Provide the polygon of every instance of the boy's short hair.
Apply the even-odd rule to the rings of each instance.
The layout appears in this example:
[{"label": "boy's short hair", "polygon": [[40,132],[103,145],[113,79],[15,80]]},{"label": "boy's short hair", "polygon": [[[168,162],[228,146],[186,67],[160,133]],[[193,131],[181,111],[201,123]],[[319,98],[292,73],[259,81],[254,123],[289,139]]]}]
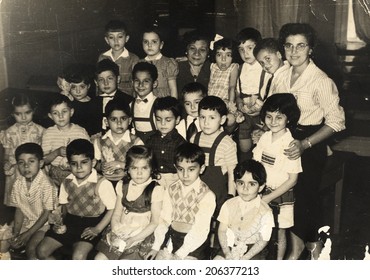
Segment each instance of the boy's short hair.
[{"label": "boy's short hair", "polygon": [[110,20],[105,26],[105,31],[106,33],[111,32],[123,32],[127,35],[128,34],[128,30],[126,25],[123,21],[119,20]]},{"label": "boy's short hair", "polygon": [[165,34],[164,33],[164,29],[158,26],[159,25],[155,23],[153,24],[149,24],[145,26],[143,30],[142,35],[144,35],[144,33],[153,33],[157,34],[160,40],[160,41],[164,41]]},{"label": "boy's short hair", "polygon": [[86,85],[90,85],[92,81],[92,74],[90,70],[87,65],[79,64],[72,64],[67,67],[64,71],[64,77],[67,82],[72,83],[85,83]]},{"label": "boy's short hair", "polygon": [[262,39],[261,33],[256,29],[254,28],[249,27],[242,29],[236,36],[236,40],[238,43],[238,45],[245,43],[247,40],[251,40],[255,42],[256,43]]},{"label": "boy's short hair", "polygon": [[75,139],[67,145],[66,152],[68,161],[70,161],[73,155],[84,155],[92,160],[94,159],[94,148],[93,144],[89,141],[85,139]]},{"label": "boy's short hair", "polygon": [[266,50],[271,53],[275,53],[278,52],[283,53],[279,44],[278,40],[274,38],[266,38],[257,42],[255,47],[253,50],[253,55],[256,57],[261,50]]},{"label": "boy's short hair", "polygon": [[266,171],[263,165],[259,162],[255,160],[251,159],[245,161],[241,163],[238,163],[234,170],[234,179],[237,180],[242,178],[246,172],[250,172],[252,174],[252,178],[258,182],[259,186],[265,185],[267,176]]},{"label": "boy's short hair", "polygon": [[220,117],[225,116],[228,114],[228,110],[226,105],[224,101],[220,98],[216,96],[205,96],[200,102],[198,108],[199,113],[201,109],[202,110],[215,110],[222,116]]},{"label": "boy's short hair", "polygon": [[30,142],[22,144],[16,148],[15,153],[15,157],[16,161],[18,161],[21,154],[30,154],[34,155],[39,159],[37,160],[42,160],[44,156],[42,148],[39,144],[38,144]]},{"label": "boy's short hair", "polygon": [[154,83],[158,78],[158,72],[156,66],[150,63],[146,62],[138,62],[134,67],[132,71],[132,74],[133,80],[136,76],[137,72],[148,72],[151,77]]},{"label": "boy's short hair", "polygon": [[114,110],[122,111],[129,117],[131,117],[131,110],[128,104],[124,102],[118,98],[119,99],[114,99],[109,101],[106,106],[104,116],[108,118]]},{"label": "boy's short hair", "polygon": [[119,71],[119,67],[116,63],[111,60],[107,58],[98,62],[96,66],[95,72],[95,76],[97,79],[97,76],[103,72],[107,71],[111,71],[117,78],[120,74]]},{"label": "boy's short hair", "polygon": [[197,92],[201,92],[203,97],[207,96],[207,89],[205,86],[198,82],[190,82],[183,87],[182,92],[183,96],[186,96],[184,95]]},{"label": "boy's short hair", "polygon": [[184,160],[190,162],[196,162],[201,166],[205,164],[205,155],[203,150],[197,145],[192,143],[186,142],[182,144],[176,148],[175,153],[174,163],[176,164]]},{"label": "boy's short hair", "polygon": [[233,40],[229,38],[224,38],[219,40],[214,43],[214,48],[213,48],[211,60],[214,62],[216,62],[216,54],[217,50],[221,50],[230,49],[232,52],[232,62],[237,62],[238,53],[237,50],[236,42]]},{"label": "boy's short hair", "polygon": [[49,112],[51,112],[51,109],[55,106],[59,105],[63,103],[66,103],[69,108],[72,109],[73,109],[73,104],[71,100],[66,96],[61,94],[58,94],[56,97],[51,99],[49,106]]},{"label": "boy's short hair", "polygon": [[164,97],[158,98],[154,101],[153,108],[155,115],[157,111],[161,111],[165,110],[167,111],[171,111],[175,117],[176,118],[178,118],[181,114],[181,109],[179,101],[175,98],[171,96],[168,96]]},{"label": "boy's short hair", "polygon": [[277,93],[268,97],[265,101],[261,109],[260,114],[260,119],[264,122],[267,112],[274,112],[278,111],[283,114],[287,116],[288,124],[287,122],[287,127],[291,129],[296,127],[300,117],[301,113],[296,100],[293,94],[289,93]]}]

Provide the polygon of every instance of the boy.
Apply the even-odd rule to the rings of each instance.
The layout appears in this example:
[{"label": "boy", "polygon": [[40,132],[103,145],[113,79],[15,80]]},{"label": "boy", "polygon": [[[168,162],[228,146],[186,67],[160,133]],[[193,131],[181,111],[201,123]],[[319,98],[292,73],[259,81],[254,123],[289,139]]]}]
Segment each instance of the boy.
[{"label": "boy", "polygon": [[[205,253],[208,243],[207,238],[209,231],[211,217],[215,208],[215,196],[205,183],[201,180],[199,176],[205,169],[205,154],[199,146],[189,143],[185,143],[177,148],[175,158],[175,164],[179,180],[170,186],[164,194],[163,203],[159,224],[154,233],[155,239],[151,250],[146,257],[146,259],[185,259],[205,259]],[[168,246],[172,242],[172,252],[170,252]]]},{"label": "boy", "polygon": [[180,122],[177,126],[177,129],[180,135],[184,137],[188,142],[194,134],[200,131],[199,116],[198,106],[200,101],[207,95],[207,89],[201,84],[197,82],[192,82],[187,84],[186,84],[182,90],[182,95],[184,99],[184,105],[186,116]]},{"label": "boy", "polygon": [[131,111],[129,105],[115,100],[110,100],[106,107],[104,121],[109,130],[100,138],[94,139],[94,146],[95,158],[98,162],[97,170],[102,172],[106,179],[112,182],[115,187],[117,182],[123,178],[125,165],[125,158],[127,150],[134,145],[144,145],[140,138],[130,133],[129,126],[131,122]]},{"label": "boy", "polygon": [[199,106],[200,127],[202,131],[197,133],[190,141],[200,146],[204,151],[206,155],[206,164],[207,168],[202,176],[202,179],[211,189],[215,193],[217,206],[216,209],[216,216],[221,206],[228,196],[235,196],[235,189],[233,177],[233,171],[237,163],[237,152],[236,143],[223,131],[222,126],[225,124],[228,112],[225,102],[221,98],[214,96],[206,96],[200,101]]},{"label": "boy", "polygon": [[43,152],[41,146],[35,143],[26,143],[19,146],[15,151],[15,156],[20,175],[15,182],[12,189],[9,206],[12,206],[16,208],[14,220],[13,237],[10,244],[15,248],[26,246],[26,252],[27,258],[33,260],[37,259],[36,252],[36,248],[44,236],[49,227],[48,222],[49,213],[54,210],[57,203],[57,190],[46,175],[41,169],[43,165]]},{"label": "boy", "polygon": [[175,167],[173,164],[173,160],[176,148],[187,141],[177,132],[176,127],[180,120],[180,105],[177,99],[173,97],[167,96],[168,97],[157,98],[153,105],[157,130],[149,139],[147,142],[147,147],[151,148],[157,163],[161,177],[160,183],[165,189],[174,182],[178,180]]},{"label": "boy", "polygon": [[153,89],[157,87],[158,82],[157,81],[158,75],[157,68],[153,64],[146,62],[140,62],[135,65],[132,73],[134,90],[136,95],[136,99],[131,103],[131,107],[133,119],[133,126],[135,129],[135,134],[141,138],[146,145],[147,141],[150,136],[155,133],[156,128],[155,123],[155,119],[153,107],[154,102],[156,97],[153,93]]},{"label": "boy", "polygon": [[262,191],[265,186],[266,180],[266,172],[262,164],[253,160],[249,160],[237,165],[234,171],[235,182],[238,196],[228,200],[222,206],[218,219],[220,223],[218,231],[218,235],[221,248],[217,255],[214,259],[218,260],[222,259],[235,260],[263,259],[260,253],[266,246],[270,239],[274,222],[272,212],[270,208],[261,198],[258,194]]},{"label": "boy", "polygon": [[261,35],[259,31],[253,28],[244,28],[237,34],[236,39],[239,44],[238,48],[240,56],[244,62],[240,68],[240,72],[237,84],[237,99],[236,99],[239,110],[244,113],[245,120],[239,124],[239,131],[238,136],[241,155],[241,160],[252,156],[246,153],[250,151],[252,146],[251,133],[254,128],[261,123],[259,117],[259,111],[266,96],[266,89],[268,81],[271,75],[265,72],[257,61],[253,53],[253,50],[256,45],[261,39]]},{"label": "boy", "polygon": [[59,95],[54,99],[53,99],[50,106],[50,110],[48,114],[49,118],[55,123],[55,125],[46,129],[42,137],[42,147],[44,154],[44,162],[46,166],[50,164],[49,175],[57,187],[59,188],[62,182],[70,173],[70,169],[66,157],[66,147],[72,140],[81,138],[89,140],[89,136],[85,129],[77,125],[70,122],[70,120],[74,113],[71,101],[65,95]]},{"label": "boy", "polygon": [[63,221],[66,228],[64,231],[60,231],[60,226],[55,225],[54,230],[49,230],[37,249],[37,254],[40,259],[54,259],[52,255],[55,250],[63,246],[67,246],[73,249],[72,259],[85,260],[88,254],[94,247],[101,238],[101,233],[109,223],[115,206],[116,195],[111,183],[103,177],[97,173],[93,167],[97,161],[94,158],[94,147],[89,141],[82,139],[76,139],[67,146],[67,156],[71,169],[72,173],[64,180],[59,193],[59,202],[62,206],[62,211],[65,215]]},{"label": "boy", "polygon": [[[133,97],[122,91],[116,88],[120,81],[119,70],[119,66],[110,60],[108,59],[104,59],[97,63],[95,74],[95,81],[97,88],[98,86],[99,98],[101,99],[101,103],[102,113],[105,114],[105,107],[108,102],[113,99],[119,99],[123,103],[129,104],[133,101]],[[101,126],[105,131],[106,127],[104,121]]]},{"label": "boy", "polygon": [[128,51],[125,46],[128,41],[130,37],[126,26],[124,22],[117,20],[111,20],[105,27],[105,40],[107,44],[112,48],[98,57],[98,62],[104,59],[109,59],[115,63],[119,66],[119,75],[118,85],[119,89],[128,94],[132,96],[133,95],[132,82],[132,78],[131,74],[133,67],[139,60],[138,56]]},{"label": "boy", "polygon": [[266,89],[266,93],[265,97],[268,97],[272,91],[272,87],[273,78],[279,75],[290,67],[289,63],[287,61],[283,61],[282,55],[279,49],[279,44],[277,40],[273,38],[265,38],[258,42],[257,43],[253,51],[253,53],[257,60],[265,71],[272,75],[268,82]]}]

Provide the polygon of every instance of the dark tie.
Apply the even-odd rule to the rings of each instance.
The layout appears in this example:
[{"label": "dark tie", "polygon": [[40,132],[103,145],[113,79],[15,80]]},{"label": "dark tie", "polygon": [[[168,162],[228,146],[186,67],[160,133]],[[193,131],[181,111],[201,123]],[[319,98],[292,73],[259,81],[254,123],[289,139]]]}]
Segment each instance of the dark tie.
[{"label": "dark tie", "polygon": [[274,76],[272,75],[269,79],[267,83],[265,95],[264,95],[263,99],[264,101],[267,97],[268,96],[272,81]]},{"label": "dark tie", "polygon": [[137,105],[138,104],[142,102],[147,103],[148,101],[148,99],[147,98],[143,99],[137,98],[136,101]]},{"label": "dark tie", "polygon": [[197,133],[198,131],[197,127],[196,126],[195,122],[197,119],[198,118],[194,118],[192,122],[189,126],[186,133],[186,137],[187,141],[190,141],[191,137]]},{"label": "dark tie", "polygon": [[114,94],[112,95],[104,94],[102,94],[99,96],[105,99],[112,100],[114,98]]}]

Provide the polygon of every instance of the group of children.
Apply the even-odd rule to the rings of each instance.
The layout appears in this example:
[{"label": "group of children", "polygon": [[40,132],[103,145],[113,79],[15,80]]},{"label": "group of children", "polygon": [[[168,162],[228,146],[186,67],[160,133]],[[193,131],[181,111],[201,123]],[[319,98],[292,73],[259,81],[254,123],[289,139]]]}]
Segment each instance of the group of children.
[{"label": "group of children", "polygon": [[[236,43],[230,39],[222,39],[214,43],[215,62],[211,66],[210,82],[207,86],[196,82],[188,83],[181,91],[183,105],[177,98],[176,76],[178,72],[176,61],[160,54],[164,43],[157,28],[148,29],[143,34],[143,48],[147,56],[141,60],[124,47],[129,37],[123,22],[113,21],[107,25],[105,41],[112,48],[100,56],[95,73],[97,97],[89,96],[90,80],[81,72],[64,77],[70,87],[63,94],[52,100],[48,115],[55,125],[45,129],[32,121],[35,108],[28,96],[16,96],[12,101],[15,124],[5,131],[2,142],[5,149],[6,205],[16,207],[12,244],[14,248],[26,246],[27,259],[54,259],[57,248],[64,247],[70,248],[73,259],[86,259],[93,249],[97,251],[94,259],[208,259],[258,259],[269,241],[273,227],[279,227],[278,258],[284,258],[286,243],[284,230],[292,226],[294,197],[292,190],[301,171],[300,159],[288,160],[283,151],[293,139],[288,129],[296,125],[300,112],[292,94],[278,94],[267,98],[272,77],[285,67],[277,42],[273,39],[262,39],[258,31],[252,28],[243,29],[237,36],[239,52],[244,62],[240,68],[236,62]],[[269,204],[276,201],[281,207],[276,226]],[[254,144],[253,159],[247,155]]]}]

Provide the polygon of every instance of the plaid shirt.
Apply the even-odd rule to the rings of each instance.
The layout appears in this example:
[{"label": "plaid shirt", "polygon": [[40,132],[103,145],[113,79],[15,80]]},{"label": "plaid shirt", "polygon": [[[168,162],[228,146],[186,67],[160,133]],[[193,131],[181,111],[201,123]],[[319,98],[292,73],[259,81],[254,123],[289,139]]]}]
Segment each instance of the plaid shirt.
[{"label": "plaid shirt", "polygon": [[158,130],[153,136],[151,136],[147,142],[147,147],[151,148],[157,161],[160,173],[176,173],[176,168],[175,170],[174,163],[175,151],[177,147],[186,142],[186,140],[178,133],[176,129],[172,131],[163,138],[161,134]]}]

